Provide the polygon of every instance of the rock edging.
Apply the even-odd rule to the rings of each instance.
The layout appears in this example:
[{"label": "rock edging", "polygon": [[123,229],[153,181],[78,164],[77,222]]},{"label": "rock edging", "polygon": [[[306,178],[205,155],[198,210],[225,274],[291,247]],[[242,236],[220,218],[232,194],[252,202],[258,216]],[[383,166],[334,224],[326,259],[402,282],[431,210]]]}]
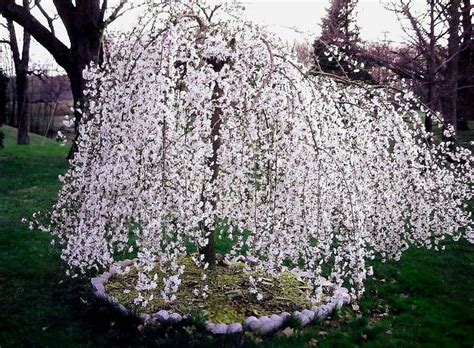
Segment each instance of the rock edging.
[{"label": "rock edging", "polygon": [[[205,328],[208,332],[218,335],[242,333],[244,331],[252,331],[259,334],[264,335],[274,332],[282,327],[292,318],[298,320],[303,327],[316,320],[321,320],[329,316],[333,311],[350,302],[351,298],[346,288],[342,287],[335,287],[332,295],[326,303],[320,306],[291,313],[285,312],[268,316],[257,317],[253,316],[247,317],[244,323],[235,323],[229,324],[206,322]],[[106,293],[105,286],[110,277],[118,273],[122,273],[125,268],[133,266],[137,260],[126,260],[115,263],[110,269],[99,276],[91,279],[91,283],[93,290],[95,296],[109,303],[124,316],[133,314],[122,304],[118,302],[116,298]],[[174,325],[186,319],[187,316],[176,313],[161,310],[153,314],[141,313],[138,315],[144,324],[167,325]]]}]

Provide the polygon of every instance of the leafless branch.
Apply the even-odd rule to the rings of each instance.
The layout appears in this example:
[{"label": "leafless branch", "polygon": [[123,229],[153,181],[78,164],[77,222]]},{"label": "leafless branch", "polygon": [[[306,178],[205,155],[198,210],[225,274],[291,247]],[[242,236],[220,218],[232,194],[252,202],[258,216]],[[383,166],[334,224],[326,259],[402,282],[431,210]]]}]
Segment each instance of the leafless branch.
[{"label": "leafless branch", "polygon": [[[103,24],[103,28],[107,27],[107,26],[125,13],[124,6],[127,4],[128,0],[121,0],[119,4],[112,10],[112,12],[108,18],[104,20]],[[107,4],[107,0],[104,0],[101,11],[103,14],[104,17]]]},{"label": "leafless branch", "polygon": [[50,29],[51,32],[55,37],[54,20],[58,19],[57,18],[57,16],[56,16],[52,18],[42,6],[41,4],[41,0],[35,0],[35,5],[40,11],[46,20]]}]

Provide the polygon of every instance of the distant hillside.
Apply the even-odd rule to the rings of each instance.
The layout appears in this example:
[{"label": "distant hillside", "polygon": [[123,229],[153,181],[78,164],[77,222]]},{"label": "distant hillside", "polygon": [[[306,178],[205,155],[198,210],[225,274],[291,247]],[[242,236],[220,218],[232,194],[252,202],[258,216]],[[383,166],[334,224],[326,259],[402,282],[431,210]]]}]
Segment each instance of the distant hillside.
[{"label": "distant hillside", "polygon": [[44,77],[40,78],[36,76],[30,76],[29,81],[28,95],[30,103],[34,103],[41,102],[45,103],[52,102],[59,102],[72,101],[73,99],[71,91],[68,77],[64,75],[60,76]]}]

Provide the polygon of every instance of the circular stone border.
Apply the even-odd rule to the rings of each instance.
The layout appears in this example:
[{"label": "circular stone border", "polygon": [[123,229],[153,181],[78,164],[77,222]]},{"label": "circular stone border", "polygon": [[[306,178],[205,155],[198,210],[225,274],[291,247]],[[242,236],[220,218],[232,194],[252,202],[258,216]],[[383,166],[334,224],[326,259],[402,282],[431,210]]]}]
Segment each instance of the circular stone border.
[{"label": "circular stone border", "polygon": [[[334,310],[339,308],[345,304],[350,303],[351,299],[347,289],[343,287],[337,287],[328,282],[328,284],[334,287],[333,294],[326,303],[320,306],[291,313],[285,312],[268,316],[263,316],[258,318],[254,316],[247,317],[244,323],[234,323],[230,324],[206,322],[205,328],[208,332],[216,335],[233,334],[241,333],[244,331],[252,331],[258,334],[264,335],[275,332],[286,324],[290,318],[296,319],[302,326],[306,326],[316,320],[321,320],[329,316]],[[105,285],[112,275],[123,273],[126,268],[132,267],[138,259],[128,260],[116,262],[109,270],[97,277],[91,278],[91,283],[94,295],[100,299],[109,303],[123,315],[136,315],[136,313],[130,311],[114,297],[106,293],[105,289]],[[138,314],[143,323],[149,325],[174,325],[182,321],[187,319],[187,316],[171,312],[165,310],[161,310],[153,314],[143,313]]]}]

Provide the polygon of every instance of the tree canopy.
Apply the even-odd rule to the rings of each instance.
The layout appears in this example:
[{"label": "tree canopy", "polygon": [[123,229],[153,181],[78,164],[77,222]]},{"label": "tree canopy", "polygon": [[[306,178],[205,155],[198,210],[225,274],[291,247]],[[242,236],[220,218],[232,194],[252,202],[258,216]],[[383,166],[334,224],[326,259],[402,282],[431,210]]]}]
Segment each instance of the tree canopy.
[{"label": "tree canopy", "polygon": [[[252,258],[251,270],[273,274],[291,268],[307,280],[316,299],[321,296],[324,279],[348,286],[352,295],[357,296],[363,292],[365,279],[373,273],[368,261],[374,257],[397,258],[411,245],[437,248],[446,236],[460,237],[464,227],[472,239],[470,215],[463,209],[472,192],[469,183],[472,179],[470,152],[459,147],[453,154],[449,142],[430,143],[419,114],[411,108],[417,103],[412,93],[359,84],[337,77],[309,76],[285,48],[261,27],[239,20],[233,9],[221,8],[216,12],[208,7],[185,4],[177,4],[138,30],[140,35],[123,34],[112,38],[102,70],[93,66],[86,71],[89,101],[85,108],[77,154],[73,159],[49,222],[41,228],[52,233],[63,248],[62,257],[75,273],[108,266],[125,251],[137,251],[140,276],[136,288],[141,292],[161,286],[164,299],[172,301],[179,286],[183,267],[179,262],[181,255],[190,254],[204,274],[202,282],[196,286],[196,294],[206,296],[206,270],[214,264],[214,238],[229,238],[233,243],[228,258],[244,254]],[[156,261],[168,272],[165,284],[158,284],[152,270]],[[259,279],[250,285],[258,296]],[[136,302],[145,304],[149,299],[141,294]]]}]

